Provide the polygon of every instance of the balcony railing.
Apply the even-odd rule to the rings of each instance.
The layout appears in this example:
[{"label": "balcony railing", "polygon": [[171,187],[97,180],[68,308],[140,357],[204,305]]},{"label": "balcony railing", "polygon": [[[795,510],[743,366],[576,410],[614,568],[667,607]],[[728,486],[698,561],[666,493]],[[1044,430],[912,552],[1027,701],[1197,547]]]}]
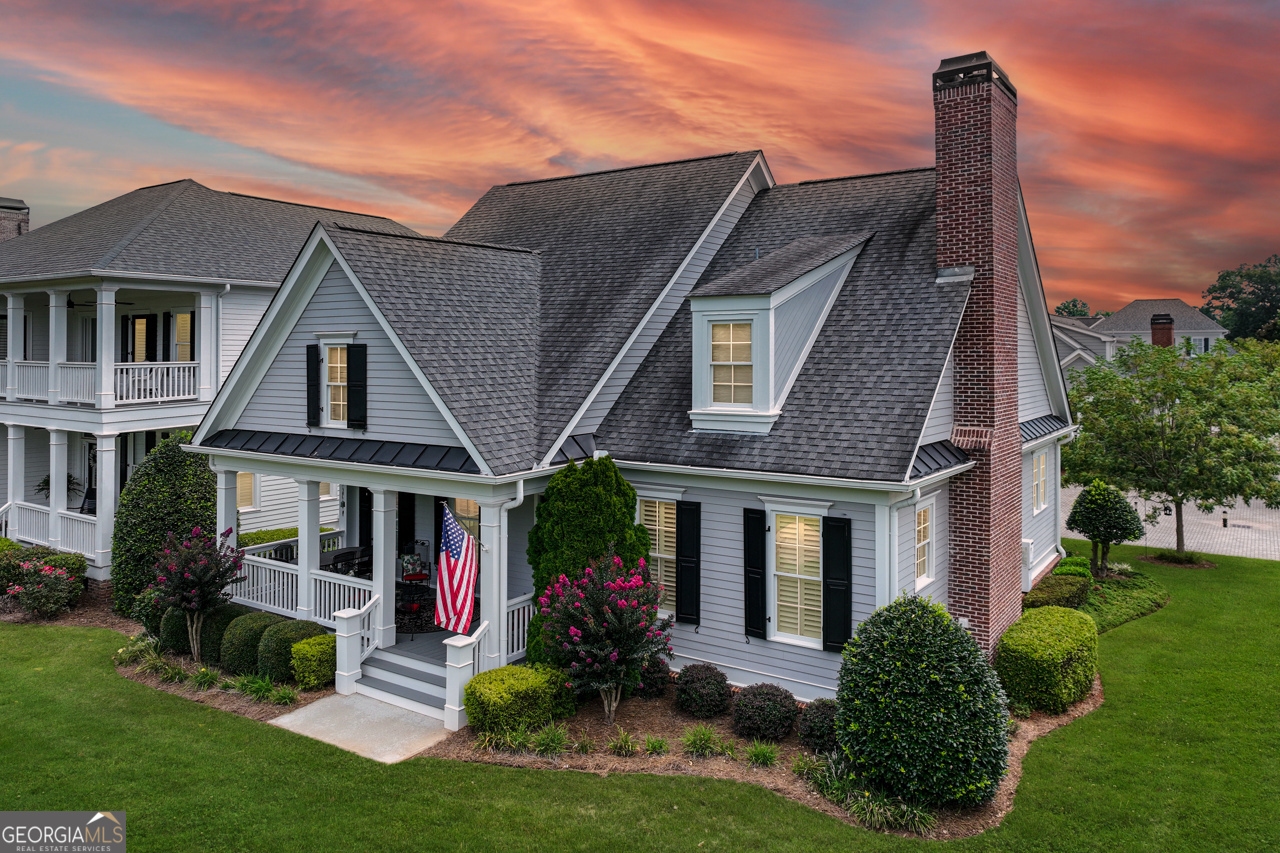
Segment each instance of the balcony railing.
[{"label": "balcony railing", "polygon": [[14,363],[15,375],[15,383],[19,398],[41,400],[47,400],[49,388],[49,362],[19,361]]},{"label": "balcony railing", "polygon": [[117,403],[156,402],[197,398],[198,391],[199,362],[143,362],[116,364],[115,369],[115,395]]},{"label": "balcony railing", "polygon": [[[199,391],[200,363],[196,362],[142,362],[114,364],[115,401],[119,404],[151,403],[197,399]],[[11,362],[0,360],[0,388],[8,387],[8,370],[13,370],[13,379],[19,399],[46,401],[50,399],[50,366],[48,362],[25,361]],[[82,362],[66,362],[58,364],[59,403],[97,404],[97,364]]]},{"label": "balcony railing", "polygon": [[60,399],[64,402],[92,404],[96,403],[96,363],[60,363],[59,368],[59,379]]}]

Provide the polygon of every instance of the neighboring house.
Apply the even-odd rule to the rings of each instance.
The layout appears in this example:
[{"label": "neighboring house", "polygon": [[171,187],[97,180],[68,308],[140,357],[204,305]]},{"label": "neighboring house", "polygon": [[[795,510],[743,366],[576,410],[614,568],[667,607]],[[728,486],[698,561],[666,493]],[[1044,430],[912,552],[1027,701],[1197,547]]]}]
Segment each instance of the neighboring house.
[{"label": "neighboring house", "polygon": [[[92,578],[108,578],[114,517],[120,489],[148,450],[171,431],[196,428],[318,218],[405,234],[415,233],[386,219],[214,191],[188,179],[134,191],[30,232],[26,204],[0,199],[0,235],[11,237],[0,244],[0,289],[7,297],[7,311],[0,321],[0,420],[8,426],[8,446],[0,446],[0,474],[7,483],[8,500],[0,513],[10,538],[85,554]],[[237,482],[241,522],[248,530],[293,525],[297,514],[291,482],[246,474]],[[324,518],[338,522],[338,500],[325,501]]]},{"label": "neighboring house", "polygon": [[[1020,612],[1021,594],[1059,558],[1058,453],[1074,431],[1016,172],[1016,92],[998,66],[982,53],[944,61],[933,79],[937,140],[936,167],[778,186],[761,152],[747,152],[492,187],[442,239],[321,218],[189,448],[208,455],[219,480],[219,526],[234,524],[238,473],[296,479],[300,533],[296,549],[250,548],[238,601],[333,626],[339,635],[338,685],[462,725],[462,687],[470,673],[522,658],[535,590],[525,553],[539,492],[566,461],[608,453],[636,489],[674,627],[675,666],[703,660],[723,668],[734,683],[777,682],[804,699],[834,694],[842,647],[858,622],[903,593],[943,602],[988,652]],[[398,634],[395,614],[425,594],[421,586],[398,582],[397,554],[434,557],[443,505],[479,537],[478,608],[470,636]],[[320,481],[341,484],[347,509],[342,529],[321,539],[317,492]],[[356,575],[327,571],[335,559],[340,545]]]}]

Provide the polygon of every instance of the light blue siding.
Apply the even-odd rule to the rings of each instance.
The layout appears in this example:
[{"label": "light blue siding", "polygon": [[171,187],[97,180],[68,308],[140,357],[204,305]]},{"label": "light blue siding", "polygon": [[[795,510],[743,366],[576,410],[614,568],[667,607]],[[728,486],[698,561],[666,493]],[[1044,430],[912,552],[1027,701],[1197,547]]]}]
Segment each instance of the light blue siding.
[{"label": "light blue siding", "polygon": [[919,443],[923,445],[949,439],[952,433],[953,423],[953,410],[954,376],[952,358],[949,356],[945,365],[928,418]]},{"label": "light blue siding", "polygon": [[920,504],[933,500],[933,510],[931,524],[933,571],[933,581],[917,590],[916,583],[916,512],[919,505],[906,507],[898,511],[898,591],[900,595],[918,594],[944,605],[948,604],[949,536],[949,488],[945,485],[934,491],[922,494]]},{"label": "light blue siding", "polygon": [[508,544],[507,548],[508,598],[513,599],[534,592],[532,570],[527,558],[528,535],[534,523],[537,500],[537,495],[527,495],[523,503],[508,512]]},{"label": "light blue siding", "polygon": [[788,380],[796,370],[805,348],[815,335],[824,310],[845,272],[841,269],[832,272],[777,307],[774,312],[775,326],[773,333],[775,383],[773,405],[777,405]]},{"label": "light blue siding", "polygon": [[1020,422],[1051,414],[1053,414],[1050,403],[1046,384],[1038,354],[1026,303],[1021,287],[1019,286],[1017,304],[1019,411],[1018,417]]},{"label": "light blue siding", "polygon": [[[1022,462],[1022,538],[1033,540],[1031,567],[1035,569],[1055,552],[1058,540],[1059,492],[1059,475],[1058,446],[1052,443],[1034,450],[1024,452]],[[1041,453],[1046,453],[1047,500],[1044,508],[1036,513],[1032,503],[1032,460]]]},{"label": "light blue siding", "polygon": [[225,381],[244,347],[255,330],[274,294],[275,289],[235,287],[221,297],[219,303],[220,345],[220,357],[221,365],[219,382]]}]

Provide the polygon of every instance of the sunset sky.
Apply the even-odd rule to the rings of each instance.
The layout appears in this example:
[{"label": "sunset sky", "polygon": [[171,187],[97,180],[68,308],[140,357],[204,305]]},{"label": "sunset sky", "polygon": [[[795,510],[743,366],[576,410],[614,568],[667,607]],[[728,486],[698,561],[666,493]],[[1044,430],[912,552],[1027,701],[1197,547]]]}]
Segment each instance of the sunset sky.
[{"label": "sunset sky", "polygon": [[779,182],[933,164],[933,126],[929,76],[943,56],[989,50],[1019,89],[1020,173],[1050,303],[1076,295],[1096,309],[1116,309],[1133,298],[1177,295],[1196,305],[1219,270],[1280,253],[1280,86],[1275,65],[1280,36],[1280,3],[1102,2],[837,2],[558,0],[442,2],[102,2],[0,0],[0,195],[26,199],[35,227],[138,187],[188,177],[212,187],[391,216],[426,233],[440,234],[492,183],[762,147]]}]

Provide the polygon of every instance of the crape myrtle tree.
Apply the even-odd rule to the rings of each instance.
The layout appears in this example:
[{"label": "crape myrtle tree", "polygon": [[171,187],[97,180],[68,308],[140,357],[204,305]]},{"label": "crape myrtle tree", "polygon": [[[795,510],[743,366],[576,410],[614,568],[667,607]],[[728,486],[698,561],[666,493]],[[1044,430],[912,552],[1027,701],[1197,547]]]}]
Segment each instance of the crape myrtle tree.
[{"label": "crape myrtle tree", "polygon": [[1280,253],[1258,264],[1240,266],[1236,269],[1221,271],[1216,282],[1204,292],[1205,302],[1204,311],[1228,329],[1228,337],[1232,340],[1249,337],[1270,340],[1280,339]]},{"label": "crape myrtle tree", "polygon": [[1099,479],[1095,479],[1077,498],[1067,520],[1067,528],[1083,535],[1092,545],[1091,569],[1095,575],[1105,575],[1108,569],[1109,552],[1111,545],[1140,538],[1145,530],[1138,513],[1123,493]]},{"label": "crape myrtle tree", "polygon": [[1078,298],[1075,298],[1064,301],[1055,307],[1054,312],[1057,316],[1080,317],[1090,317],[1090,310],[1088,304]]},{"label": "crape myrtle tree", "polygon": [[173,607],[184,614],[193,660],[198,663],[202,661],[201,632],[205,615],[231,600],[229,587],[246,579],[240,575],[243,552],[228,544],[229,529],[218,541],[197,526],[186,537],[169,533],[155,563],[156,578],[149,588],[158,591],[158,603],[165,607]]},{"label": "crape myrtle tree", "polygon": [[1157,347],[1137,340],[1119,349],[1114,360],[1093,365],[1079,372],[1071,390],[1072,407],[1078,414],[1081,435],[1064,449],[1064,480],[1084,486],[1098,478],[1174,510],[1177,551],[1185,554],[1184,508],[1191,503],[1206,513],[1241,500],[1261,499],[1268,507],[1280,507],[1280,404],[1280,344],[1250,340],[1218,345],[1208,354],[1192,358],[1189,347]]}]

